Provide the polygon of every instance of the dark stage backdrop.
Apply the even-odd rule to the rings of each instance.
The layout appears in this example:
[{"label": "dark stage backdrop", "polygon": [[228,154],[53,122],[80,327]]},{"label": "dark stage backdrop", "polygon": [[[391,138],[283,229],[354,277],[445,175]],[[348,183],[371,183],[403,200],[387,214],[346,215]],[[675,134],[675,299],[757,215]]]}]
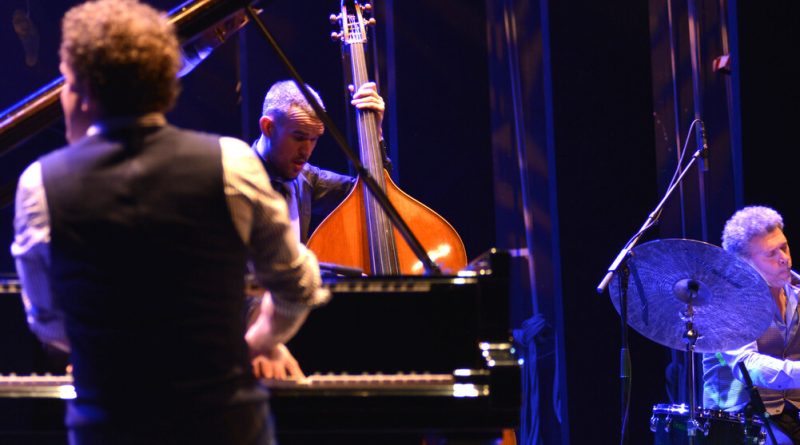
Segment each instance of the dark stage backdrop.
[{"label": "dark stage backdrop", "polygon": [[[760,7],[752,2],[738,1],[741,62],[742,126],[744,190],[746,203],[772,205],[784,215],[787,237],[796,247],[800,241],[800,207],[798,197],[797,167],[800,163],[800,153],[797,134],[799,114],[797,105],[800,100],[800,71],[797,64],[788,62],[795,60],[800,42],[796,20],[798,10],[797,3],[789,0],[783,0],[768,7]],[[796,264],[800,259],[795,256]]]},{"label": "dark stage backdrop", "polygon": [[[619,318],[607,295],[597,295],[595,289],[611,262],[630,236],[639,228],[657,200],[656,169],[653,136],[647,2],[628,1],[612,6],[601,2],[582,1],[576,2],[549,2],[551,38],[553,94],[559,217],[560,221],[570,427],[570,444],[619,443],[620,419],[620,335]],[[647,422],[651,404],[663,402],[663,368],[669,358],[666,350],[631,331],[630,342],[633,384],[629,426],[631,444],[646,444],[651,440]]]}]

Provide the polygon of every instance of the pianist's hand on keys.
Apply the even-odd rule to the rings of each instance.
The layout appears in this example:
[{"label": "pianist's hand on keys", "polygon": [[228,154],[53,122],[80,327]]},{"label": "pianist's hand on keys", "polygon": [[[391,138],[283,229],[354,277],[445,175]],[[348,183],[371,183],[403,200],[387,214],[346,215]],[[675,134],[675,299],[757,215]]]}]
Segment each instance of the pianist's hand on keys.
[{"label": "pianist's hand on keys", "polygon": [[252,360],[252,364],[254,373],[257,378],[262,378],[280,380],[284,380],[288,379],[295,380],[302,380],[306,378],[297,361],[285,345],[281,343],[276,345],[268,354],[263,354],[256,357]]}]

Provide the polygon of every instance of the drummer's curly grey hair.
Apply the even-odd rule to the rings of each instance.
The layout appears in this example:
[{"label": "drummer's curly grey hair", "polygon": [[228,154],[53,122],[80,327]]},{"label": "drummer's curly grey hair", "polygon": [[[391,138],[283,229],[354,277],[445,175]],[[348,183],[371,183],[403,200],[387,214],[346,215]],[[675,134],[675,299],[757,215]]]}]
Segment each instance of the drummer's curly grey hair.
[{"label": "drummer's curly grey hair", "polygon": [[748,257],[747,245],[752,238],[766,234],[777,228],[783,229],[784,225],[782,216],[778,212],[771,208],[763,206],[748,206],[738,211],[726,222],[722,236],[722,247],[729,252],[744,257]]}]

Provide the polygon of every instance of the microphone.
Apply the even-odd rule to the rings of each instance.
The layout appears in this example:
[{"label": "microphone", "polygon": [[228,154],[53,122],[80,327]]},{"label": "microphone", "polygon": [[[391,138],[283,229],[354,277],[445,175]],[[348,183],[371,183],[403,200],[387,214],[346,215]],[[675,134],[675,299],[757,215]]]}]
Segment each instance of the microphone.
[{"label": "microphone", "polygon": [[702,148],[701,153],[701,157],[700,155],[702,165],[701,166],[703,171],[706,172],[709,170],[708,161],[708,146],[706,132],[705,123],[701,120],[699,120],[699,124],[701,136]]}]

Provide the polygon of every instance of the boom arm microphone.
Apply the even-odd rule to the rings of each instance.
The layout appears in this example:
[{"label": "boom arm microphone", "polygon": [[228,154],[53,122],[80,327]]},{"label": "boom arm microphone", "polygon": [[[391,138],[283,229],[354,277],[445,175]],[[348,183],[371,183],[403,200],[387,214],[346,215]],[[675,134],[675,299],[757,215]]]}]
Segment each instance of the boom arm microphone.
[{"label": "boom arm microphone", "polygon": [[699,120],[699,124],[701,136],[702,149],[700,159],[701,157],[701,167],[703,171],[708,171],[708,147],[706,131],[706,127],[704,121]]}]

